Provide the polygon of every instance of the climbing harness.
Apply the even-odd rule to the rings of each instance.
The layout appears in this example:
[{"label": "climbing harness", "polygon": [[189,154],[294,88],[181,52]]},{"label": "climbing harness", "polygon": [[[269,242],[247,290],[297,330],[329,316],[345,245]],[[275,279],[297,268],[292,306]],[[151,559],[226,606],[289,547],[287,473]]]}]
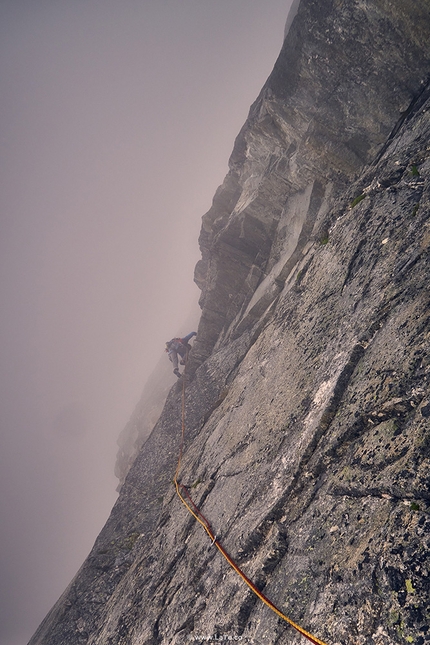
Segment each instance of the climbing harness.
[{"label": "climbing harness", "polygon": [[[211,540],[212,544],[216,546],[220,552],[230,565],[259,599],[268,606],[271,610],[312,643],[315,645],[326,645],[323,641],[314,636],[290,619],[267,598],[244,573],[224,548],[215,534],[213,529],[210,523],[193,501],[186,487],[177,481],[181,465],[185,434],[185,374],[184,372],[182,387],[182,422],[181,439],[178,462],[174,478],[174,482],[177,495],[192,516],[199,522],[206,532]],[[185,359],[188,359],[188,351]]]}]

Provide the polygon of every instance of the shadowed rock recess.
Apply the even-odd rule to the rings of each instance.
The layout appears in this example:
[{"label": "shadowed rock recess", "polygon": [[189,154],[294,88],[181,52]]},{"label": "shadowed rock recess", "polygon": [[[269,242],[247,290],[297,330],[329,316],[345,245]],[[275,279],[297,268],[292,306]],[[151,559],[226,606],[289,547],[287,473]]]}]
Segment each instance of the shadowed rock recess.
[{"label": "shadowed rock recess", "polygon": [[[429,644],[430,414],[429,304],[430,192],[430,8],[427,0],[301,0],[274,68],[234,145],[229,172],[203,222],[200,240],[202,258],[195,270],[201,291],[202,316],[187,371],[185,448],[180,477],[212,525],[218,537],[245,572],[284,613],[330,645]],[[30,641],[31,645],[151,645],[235,641],[260,644],[303,644],[307,642],[251,593],[176,497],[172,482],[178,456],[181,430],[181,382],[171,388],[162,415],[130,468],[113,511],[83,566]]]}]

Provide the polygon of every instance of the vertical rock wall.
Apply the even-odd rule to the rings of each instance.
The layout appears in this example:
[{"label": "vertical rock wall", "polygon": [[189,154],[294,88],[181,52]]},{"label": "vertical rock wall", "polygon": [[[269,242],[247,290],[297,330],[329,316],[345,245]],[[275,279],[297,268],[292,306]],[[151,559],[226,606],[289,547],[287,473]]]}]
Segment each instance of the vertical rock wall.
[{"label": "vertical rock wall", "polygon": [[194,357],[196,365],[209,355],[218,339],[237,325],[252,298],[254,304],[263,297],[256,314],[278,295],[297,257],[308,240],[325,236],[320,224],[327,211],[329,199],[345,190],[363,166],[373,160],[394,127],[404,115],[427,81],[430,69],[429,32],[429,7],[427,2],[388,1],[384,0],[311,2],[302,0],[273,71],[250,111],[249,117],[237,138],[230,161],[230,172],[215,196],[212,208],[204,217],[200,241],[202,259],[196,267],[196,282],[202,289],[202,317]]}]

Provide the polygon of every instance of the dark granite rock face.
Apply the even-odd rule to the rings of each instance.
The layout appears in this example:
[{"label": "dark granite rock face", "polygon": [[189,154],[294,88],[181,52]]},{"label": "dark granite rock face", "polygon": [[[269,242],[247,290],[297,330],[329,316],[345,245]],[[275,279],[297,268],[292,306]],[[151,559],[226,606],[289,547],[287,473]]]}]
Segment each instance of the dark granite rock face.
[{"label": "dark granite rock face", "polygon": [[249,313],[249,302],[253,300],[252,318],[256,318],[279,293],[301,249],[310,238],[321,233],[320,221],[324,216],[333,195],[341,193],[367,162],[371,162],[427,81],[430,69],[429,30],[429,8],[427,2],[383,1],[302,1],[273,71],[252,108],[248,119],[236,141],[230,161],[230,172],[215,196],[212,208],[204,217],[200,240],[202,259],[196,270],[196,281],[203,290],[201,302],[203,313],[194,355],[196,365],[210,354],[218,339],[239,320],[243,329],[243,312]]},{"label": "dark granite rock face", "polygon": [[[430,232],[430,166],[429,7],[425,1],[302,0],[277,64],[235,144],[230,171],[202,225],[202,260],[195,273],[202,290],[202,317],[188,372],[186,392],[186,442],[180,475],[227,550],[235,557],[247,575],[291,618],[329,644],[386,645],[430,642],[429,622],[430,484],[430,310],[429,306]],[[31,640],[31,645],[150,645],[233,640],[259,644],[288,645],[306,642],[251,593],[212,545],[206,533],[181,504],[172,485],[181,436],[181,383],[172,387],[158,423],[133,463],[117,502],[87,561]]]}]

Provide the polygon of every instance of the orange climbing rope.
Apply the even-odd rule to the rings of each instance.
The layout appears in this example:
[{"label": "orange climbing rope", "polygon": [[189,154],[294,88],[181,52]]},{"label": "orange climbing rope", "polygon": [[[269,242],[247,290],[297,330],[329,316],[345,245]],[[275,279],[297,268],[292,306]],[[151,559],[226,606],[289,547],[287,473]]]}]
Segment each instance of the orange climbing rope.
[{"label": "orange climbing rope", "polygon": [[239,567],[224,548],[216,536],[210,523],[193,501],[186,487],[177,481],[181,465],[185,434],[185,374],[183,375],[182,398],[182,432],[178,462],[174,478],[174,482],[178,497],[190,513],[201,525],[208,535],[212,542],[217,548],[230,565],[248,586],[257,596],[265,604],[276,614],[311,642],[315,645],[326,645],[323,641],[308,632],[289,618],[268,599],[254,584]]}]

